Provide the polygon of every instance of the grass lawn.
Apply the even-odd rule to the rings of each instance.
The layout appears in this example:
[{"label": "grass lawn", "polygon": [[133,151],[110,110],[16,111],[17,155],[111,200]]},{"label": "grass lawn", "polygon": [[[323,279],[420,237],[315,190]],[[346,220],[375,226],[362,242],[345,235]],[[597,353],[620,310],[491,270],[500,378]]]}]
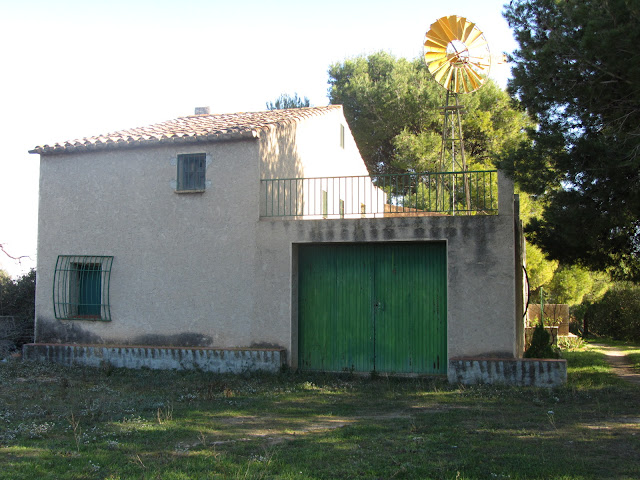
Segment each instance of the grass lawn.
[{"label": "grass lawn", "polygon": [[640,388],[613,377],[600,352],[590,347],[563,353],[569,363],[569,384],[557,389],[449,385],[444,378],[366,378],[349,375],[297,374],[230,376],[193,372],[76,368],[11,360],[0,364],[0,479],[147,479],[274,478],[283,479],[347,478],[522,479],[628,479],[640,477]]}]

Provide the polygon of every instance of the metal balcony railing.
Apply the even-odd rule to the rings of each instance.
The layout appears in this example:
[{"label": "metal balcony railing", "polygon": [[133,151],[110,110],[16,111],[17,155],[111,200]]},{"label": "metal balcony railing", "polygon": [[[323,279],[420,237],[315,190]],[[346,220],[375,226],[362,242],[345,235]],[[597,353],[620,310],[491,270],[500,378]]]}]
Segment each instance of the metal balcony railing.
[{"label": "metal balcony railing", "polygon": [[342,218],[368,218],[405,216],[497,214],[498,195],[497,170],[480,171],[392,174],[365,176],[271,179],[261,179],[261,217],[299,217],[303,219]]}]

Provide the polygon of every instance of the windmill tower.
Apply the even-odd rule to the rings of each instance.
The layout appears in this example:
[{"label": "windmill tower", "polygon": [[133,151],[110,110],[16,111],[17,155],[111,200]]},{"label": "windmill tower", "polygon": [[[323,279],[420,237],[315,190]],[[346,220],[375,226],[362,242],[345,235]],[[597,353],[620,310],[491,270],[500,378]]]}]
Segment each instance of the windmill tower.
[{"label": "windmill tower", "polygon": [[443,174],[438,198],[444,199],[448,190],[452,212],[455,212],[455,202],[456,192],[462,188],[467,212],[471,209],[471,195],[468,175],[464,173],[468,170],[465,155],[461,116],[463,108],[459,101],[459,95],[472,92],[480,88],[486,81],[492,61],[487,42],[481,30],[473,23],[462,17],[453,15],[440,18],[433,23],[425,36],[424,45],[424,59],[428,69],[436,81],[446,89],[446,104],[442,108],[444,118],[442,133],[442,142],[439,167],[440,172],[463,172],[463,181],[461,186],[455,186],[456,175],[451,175],[448,181]]}]

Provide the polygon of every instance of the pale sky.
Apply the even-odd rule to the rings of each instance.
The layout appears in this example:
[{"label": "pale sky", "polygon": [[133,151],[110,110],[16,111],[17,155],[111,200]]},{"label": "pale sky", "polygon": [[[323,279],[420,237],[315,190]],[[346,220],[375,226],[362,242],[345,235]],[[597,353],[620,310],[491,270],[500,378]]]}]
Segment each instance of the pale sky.
[{"label": "pale sky", "polygon": [[[13,256],[30,256],[19,264],[0,253],[0,267],[15,276],[25,273],[36,263],[39,156],[26,153],[36,146],[146,125],[192,114],[196,106],[210,106],[213,114],[264,110],[266,101],[273,101],[283,92],[309,98],[313,106],[327,105],[328,66],[351,57],[383,50],[410,60],[421,55],[424,34],[435,20],[446,15],[461,15],[476,23],[485,34],[493,53],[510,52],[517,46],[502,14],[504,0],[460,0],[454,3],[429,0],[362,1],[330,0],[319,2],[284,1],[125,0],[0,0],[0,136],[3,148],[0,157],[0,241]],[[509,66],[495,67],[490,75],[505,87]]]}]

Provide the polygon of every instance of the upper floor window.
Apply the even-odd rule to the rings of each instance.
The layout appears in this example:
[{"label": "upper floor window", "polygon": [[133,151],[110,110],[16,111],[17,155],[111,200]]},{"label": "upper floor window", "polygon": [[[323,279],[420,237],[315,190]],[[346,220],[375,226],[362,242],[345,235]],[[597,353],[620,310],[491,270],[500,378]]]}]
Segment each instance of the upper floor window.
[{"label": "upper floor window", "polygon": [[190,192],[200,192],[205,190],[206,180],[205,176],[206,168],[206,153],[198,153],[196,154],[181,154],[177,156],[177,191]]}]

